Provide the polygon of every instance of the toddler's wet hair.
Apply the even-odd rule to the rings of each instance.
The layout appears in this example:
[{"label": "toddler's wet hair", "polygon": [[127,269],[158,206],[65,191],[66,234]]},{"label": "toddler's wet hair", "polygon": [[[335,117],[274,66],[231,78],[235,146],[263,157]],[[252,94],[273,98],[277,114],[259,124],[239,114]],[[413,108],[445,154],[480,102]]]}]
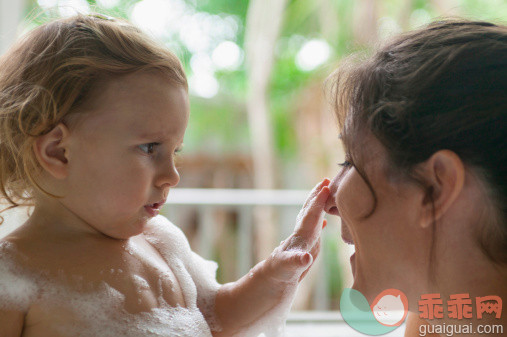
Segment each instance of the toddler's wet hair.
[{"label": "toddler's wet hair", "polygon": [[167,77],[175,84],[187,88],[187,80],[180,62],[174,54],[126,21],[115,19],[98,14],[79,15],[46,23],[25,35],[0,58],[0,189],[4,200],[12,207],[31,203],[36,188],[46,193],[37,182],[37,175],[41,170],[32,149],[36,137],[43,135],[53,129],[58,123],[66,121],[88,97],[91,89],[98,82],[116,76],[141,71],[159,71]]}]

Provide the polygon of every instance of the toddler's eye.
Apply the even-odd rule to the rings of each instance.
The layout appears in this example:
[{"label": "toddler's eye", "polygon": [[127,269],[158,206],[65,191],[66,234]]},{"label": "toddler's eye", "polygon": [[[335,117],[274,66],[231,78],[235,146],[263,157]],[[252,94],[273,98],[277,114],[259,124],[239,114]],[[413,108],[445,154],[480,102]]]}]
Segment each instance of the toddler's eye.
[{"label": "toddler's eye", "polygon": [[179,147],[174,150],[174,154],[173,156],[176,167],[178,168],[181,160],[180,156],[181,150],[182,152],[182,147]]},{"label": "toddler's eye", "polygon": [[138,146],[141,150],[147,154],[153,154],[154,152],[154,148],[160,143],[156,143],[152,142],[152,143],[143,144]]}]

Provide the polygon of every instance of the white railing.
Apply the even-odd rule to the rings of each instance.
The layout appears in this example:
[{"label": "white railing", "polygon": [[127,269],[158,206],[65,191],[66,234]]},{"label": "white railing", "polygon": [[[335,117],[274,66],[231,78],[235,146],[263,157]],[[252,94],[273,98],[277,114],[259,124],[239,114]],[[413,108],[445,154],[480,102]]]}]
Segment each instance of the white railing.
[{"label": "white railing", "polygon": [[[308,191],[300,190],[260,190],[238,189],[193,189],[178,188],[171,190],[167,205],[194,206],[198,212],[199,222],[198,232],[199,238],[199,246],[196,250],[204,257],[211,258],[211,240],[213,231],[215,227],[214,218],[212,214],[218,207],[229,210],[235,210],[238,214],[238,226],[237,247],[242,247],[238,250],[237,269],[243,276],[251,267],[252,255],[251,257],[253,215],[252,206],[273,206],[282,210],[281,216],[284,220],[280,227],[281,235],[284,236],[292,230],[297,213],[306,199]],[[172,207],[169,212],[171,220],[175,221],[178,216],[177,207]],[[175,223],[179,226],[185,226],[181,223]]]},{"label": "white railing", "polygon": [[[190,207],[196,211],[198,220],[197,234],[199,243],[197,247],[193,247],[200,255],[208,259],[212,259],[212,238],[217,225],[213,213],[220,209],[236,212],[238,216],[236,243],[237,247],[236,268],[238,272],[238,277],[246,274],[253,265],[252,260],[252,246],[253,242],[252,229],[254,223],[253,216],[256,206],[271,206],[276,208],[278,215],[278,230],[279,240],[285,239],[293,231],[296,217],[305,201],[309,191],[305,190],[260,190],[238,189],[194,189],[176,188],[171,191],[164,211],[173,222],[185,231],[185,221],[179,218],[178,210],[182,207]],[[328,310],[330,306],[330,300],[327,292],[328,286],[324,268],[316,268],[319,275],[316,279],[315,289],[312,299],[314,307],[319,310]]]},{"label": "white railing", "polygon": [[[363,337],[368,335],[359,332],[350,327],[343,319],[340,313],[336,311],[301,311],[297,312],[291,312],[287,320],[286,331],[285,337]],[[406,326],[404,322],[400,327],[389,333],[382,335],[384,337],[400,337],[404,336]]]}]

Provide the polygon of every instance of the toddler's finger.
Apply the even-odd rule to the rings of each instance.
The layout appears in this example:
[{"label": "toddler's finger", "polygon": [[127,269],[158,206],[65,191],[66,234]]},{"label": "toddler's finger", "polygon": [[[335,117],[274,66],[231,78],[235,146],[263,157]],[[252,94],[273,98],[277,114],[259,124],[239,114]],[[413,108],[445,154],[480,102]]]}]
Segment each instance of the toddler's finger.
[{"label": "toddler's finger", "polygon": [[321,246],[321,238],[319,237],[316,243],[312,248],[310,252],[310,253],[313,257],[314,261],[316,259],[320,252]]},{"label": "toddler's finger", "polygon": [[306,234],[313,233],[320,222],[320,219],[323,214],[325,204],[329,196],[330,192],[330,187],[324,186],[317,195],[306,208],[302,215],[299,219],[297,226],[296,224],[295,233],[298,235],[302,235]]},{"label": "toddler's finger", "polygon": [[276,254],[276,258],[272,259],[271,269],[272,271],[271,276],[276,279],[285,282],[291,282],[296,281],[300,278],[301,274],[305,272],[313,262],[313,258],[311,254],[307,252],[301,251],[281,251]]},{"label": "toddler's finger", "polygon": [[312,262],[301,275],[299,279],[300,282],[306,275],[313,265],[313,264],[318,256],[320,251],[321,243],[320,237],[319,239],[310,252],[311,256],[313,257]]},{"label": "toddler's finger", "polygon": [[295,250],[308,251],[313,247],[320,236],[322,230],[321,219],[323,215],[323,209],[328,196],[330,192],[328,187],[324,187],[317,196],[314,202],[316,204],[311,204],[300,218],[293,234],[280,245],[283,250]]},{"label": "toddler's finger", "polygon": [[327,178],[325,178],[325,179],[316,185],[312,190],[306,200],[303,206],[303,208],[307,207],[308,203],[315,198],[318,193],[319,193],[323,186],[328,186],[330,182],[331,181]]}]

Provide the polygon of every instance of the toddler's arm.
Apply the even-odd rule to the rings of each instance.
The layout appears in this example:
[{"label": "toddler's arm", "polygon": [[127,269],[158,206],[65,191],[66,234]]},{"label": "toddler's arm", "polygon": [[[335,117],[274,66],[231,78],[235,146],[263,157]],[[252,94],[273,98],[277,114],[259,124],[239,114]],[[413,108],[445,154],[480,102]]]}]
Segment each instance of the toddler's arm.
[{"label": "toddler's arm", "polygon": [[218,291],[215,301],[215,309],[217,317],[221,324],[222,330],[214,333],[214,336],[232,336],[241,335],[244,328],[250,326],[267,314],[271,315],[273,310],[283,302],[289,307],[298,284],[301,279],[308,270],[319,251],[320,245],[320,235],[322,228],[321,218],[325,204],[330,192],[328,186],[330,180],[326,179],[316,186],[309,196],[298,217],[296,226],[293,234],[276,248],[271,256],[253,267],[249,273],[237,281],[223,285]]},{"label": "toddler's arm", "polygon": [[24,320],[24,313],[20,311],[13,311],[0,309],[0,336],[5,337],[17,337],[21,336]]}]

